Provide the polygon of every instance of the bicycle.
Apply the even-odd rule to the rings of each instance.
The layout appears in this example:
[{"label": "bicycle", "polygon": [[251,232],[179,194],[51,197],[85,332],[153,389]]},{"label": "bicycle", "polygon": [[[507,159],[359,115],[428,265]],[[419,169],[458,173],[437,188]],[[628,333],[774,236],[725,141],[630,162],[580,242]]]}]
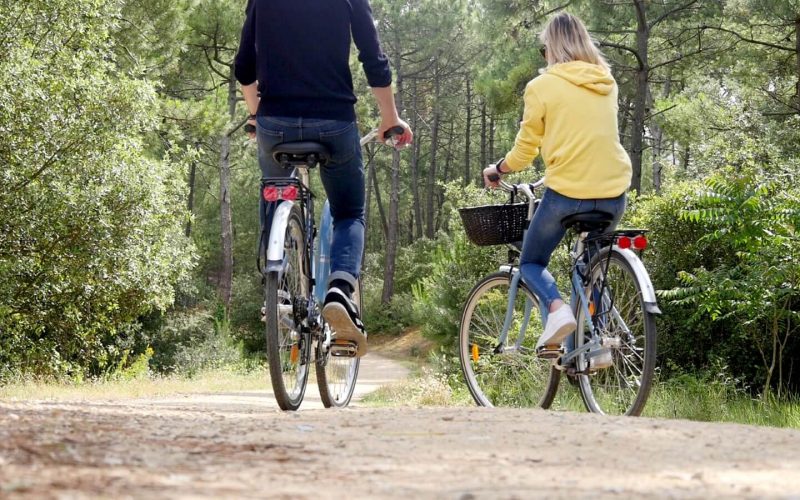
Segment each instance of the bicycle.
[{"label": "bicycle", "polygon": [[[539,201],[534,191],[544,184],[542,180],[532,184],[509,184],[500,180],[500,189],[511,194],[509,204],[460,209],[469,240],[478,245],[508,244],[510,262],[479,281],[469,294],[462,316],[459,334],[459,355],[461,367],[471,394],[477,405],[550,408],[555,398],[562,373],[578,388],[587,411],[603,414],[640,415],[648,398],[654,374],[656,353],[655,316],[660,313],[651,280],[636,250],[642,251],[647,245],[646,230],[637,229],[606,231],[612,220],[610,214],[594,211],[575,214],[560,221],[576,239],[569,254],[571,263],[571,307],[579,325],[561,348],[534,352],[534,347],[547,319],[547,311],[524,282],[517,263],[526,229]],[[518,194],[527,199],[528,203],[514,203]],[[532,314],[535,307],[540,315]]]},{"label": "bicycle", "polygon": [[[272,148],[272,157],[288,171],[295,169],[296,174],[283,178],[261,178],[261,194],[267,204],[276,204],[265,250],[263,266],[261,250],[257,264],[262,274],[265,291],[264,308],[267,356],[272,387],[279,407],[284,410],[297,410],[304,399],[313,353],[317,383],[323,405],[327,408],[347,406],[352,398],[360,364],[357,345],[351,342],[337,340],[334,332],[321,316],[330,268],[330,250],[332,239],[332,218],[329,203],[325,200],[318,232],[315,222],[314,194],[309,187],[309,170],[326,164],[331,157],[325,145],[316,142],[282,142]],[[361,281],[352,298],[361,314]],[[361,148],[377,137],[377,130],[373,130],[361,139]],[[396,127],[387,132],[386,140],[403,133],[402,127]]]}]

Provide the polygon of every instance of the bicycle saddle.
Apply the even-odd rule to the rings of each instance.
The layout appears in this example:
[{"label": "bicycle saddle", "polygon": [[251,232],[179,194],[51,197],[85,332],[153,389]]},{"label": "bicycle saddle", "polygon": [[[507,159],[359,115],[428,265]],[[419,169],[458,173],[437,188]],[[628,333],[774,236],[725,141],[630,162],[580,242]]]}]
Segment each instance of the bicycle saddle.
[{"label": "bicycle saddle", "polygon": [[561,224],[563,228],[568,229],[572,228],[579,233],[588,232],[602,231],[608,228],[613,221],[613,215],[606,212],[594,210],[592,211],[577,213],[566,217],[561,220]]},{"label": "bicycle saddle", "polygon": [[312,168],[318,164],[325,166],[330,159],[330,153],[327,147],[320,143],[309,141],[294,141],[290,142],[279,143],[272,148],[272,155],[275,161],[286,168],[301,166],[303,167]]}]

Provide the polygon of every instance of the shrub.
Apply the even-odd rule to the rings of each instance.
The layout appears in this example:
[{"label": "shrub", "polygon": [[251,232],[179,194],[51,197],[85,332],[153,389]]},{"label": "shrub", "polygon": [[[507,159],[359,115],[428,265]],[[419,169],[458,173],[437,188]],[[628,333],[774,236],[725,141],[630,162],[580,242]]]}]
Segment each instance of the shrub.
[{"label": "shrub", "polygon": [[717,358],[730,368],[732,374],[750,386],[761,386],[764,393],[776,386],[780,394],[787,384],[798,388],[798,374],[791,373],[790,360],[800,355],[797,334],[800,329],[800,269],[796,255],[798,246],[796,231],[800,217],[800,193],[796,188],[784,189],[792,181],[772,179],[752,167],[735,172],[727,170],[710,177],[704,185],[683,185],[662,198],[640,200],[631,219],[655,230],[652,234],[654,258],[648,259],[655,285],[661,292],[664,316],[658,321],[661,357],[682,369],[701,370]]}]

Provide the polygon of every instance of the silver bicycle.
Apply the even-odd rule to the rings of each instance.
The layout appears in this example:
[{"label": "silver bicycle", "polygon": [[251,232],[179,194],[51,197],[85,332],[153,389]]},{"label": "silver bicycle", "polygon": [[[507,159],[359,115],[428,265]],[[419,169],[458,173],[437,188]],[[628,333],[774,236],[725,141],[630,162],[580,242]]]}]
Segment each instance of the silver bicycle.
[{"label": "silver bicycle", "polygon": [[[510,262],[484,278],[473,288],[464,307],[459,334],[460,364],[470,391],[477,405],[549,408],[555,399],[562,373],[578,386],[587,411],[604,414],[640,415],[644,408],[653,380],[656,356],[656,315],[660,314],[651,280],[637,252],[647,247],[646,230],[626,230],[606,231],[612,220],[609,213],[593,211],[576,214],[560,221],[575,237],[569,254],[571,261],[571,306],[578,323],[577,329],[559,350],[534,352],[548,314],[522,279],[517,262],[525,231],[539,201],[534,193],[544,182],[512,185],[501,181],[499,188],[511,194],[511,204],[462,209],[461,213],[467,234],[473,242],[481,245],[508,244]],[[528,203],[513,203],[521,195]]]},{"label": "silver bicycle", "polygon": [[[342,407],[348,405],[354,392],[360,362],[356,344],[336,339],[335,333],[322,317],[321,311],[330,269],[330,251],[333,233],[333,223],[329,203],[325,200],[318,232],[315,217],[314,194],[309,187],[309,170],[329,161],[330,155],[325,145],[316,142],[302,141],[277,144],[272,151],[273,158],[287,169],[287,178],[262,178],[261,192],[266,204],[275,204],[268,242],[257,264],[263,275],[265,294],[264,312],[267,354],[271,382],[277,402],[282,410],[297,410],[303,400],[310,370],[313,360],[321,399],[325,407]],[[386,132],[385,142],[404,132],[400,126]],[[377,129],[360,139],[363,147],[376,139]],[[361,314],[360,282],[353,298]]]}]

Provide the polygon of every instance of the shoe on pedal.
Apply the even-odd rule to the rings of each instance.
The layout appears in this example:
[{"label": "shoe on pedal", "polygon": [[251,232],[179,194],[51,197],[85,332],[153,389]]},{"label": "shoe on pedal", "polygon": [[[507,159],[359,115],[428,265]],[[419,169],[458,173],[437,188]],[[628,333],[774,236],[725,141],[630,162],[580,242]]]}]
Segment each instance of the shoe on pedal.
[{"label": "shoe on pedal", "polygon": [[557,310],[549,314],[543,333],[536,344],[536,352],[559,350],[563,340],[575,330],[577,326],[576,320],[569,306],[564,304]]},{"label": "shoe on pedal", "polygon": [[359,316],[357,308],[348,294],[339,287],[331,286],[326,295],[321,315],[330,326],[333,333],[332,338],[333,342],[342,341],[351,342],[357,346],[357,357],[363,356],[367,351],[367,335]]}]

